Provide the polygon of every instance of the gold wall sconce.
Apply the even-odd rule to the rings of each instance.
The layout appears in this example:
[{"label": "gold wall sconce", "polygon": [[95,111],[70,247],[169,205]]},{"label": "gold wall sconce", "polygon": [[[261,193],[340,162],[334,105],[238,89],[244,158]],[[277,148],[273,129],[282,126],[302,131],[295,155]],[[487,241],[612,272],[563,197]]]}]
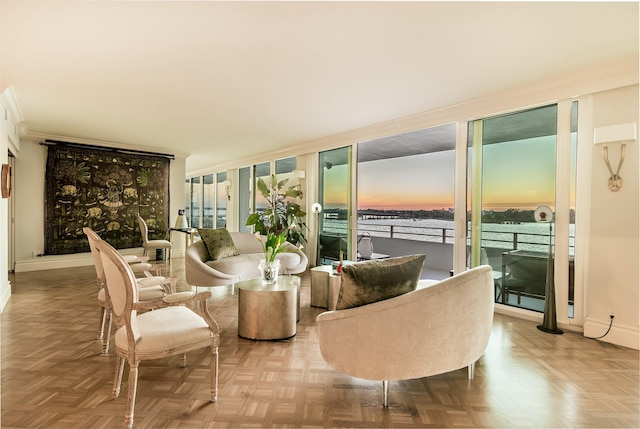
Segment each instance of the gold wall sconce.
[{"label": "gold wall sconce", "polygon": [[[609,171],[610,175],[608,182],[609,189],[614,192],[618,191],[622,186],[622,180],[620,176],[620,170],[625,158],[626,146],[627,142],[635,142],[637,138],[637,127],[636,123],[627,123],[622,124],[600,127],[594,129],[594,145],[602,144],[603,159]],[[609,160],[608,143],[621,143],[620,150],[620,157],[616,171],[614,172]]]},{"label": "gold wall sconce", "polygon": [[230,192],[232,184],[231,180],[225,180],[223,183],[223,184],[225,188],[227,199],[229,202],[231,199],[231,194]]}]

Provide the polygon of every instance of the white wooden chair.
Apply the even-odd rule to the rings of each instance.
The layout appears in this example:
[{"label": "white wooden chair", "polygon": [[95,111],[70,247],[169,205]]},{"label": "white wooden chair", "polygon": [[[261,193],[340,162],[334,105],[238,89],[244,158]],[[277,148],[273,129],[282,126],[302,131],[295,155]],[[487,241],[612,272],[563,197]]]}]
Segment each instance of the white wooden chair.
[{"label": "white wooden chair", "polygon": [[171,254],[172,244],[169,240],[159,239],[149,240],[149,234],[148,225],[138,212],[137,217],[142,238],[144,251],[143,255],[148,256],[149,250],[165,249],[167,251],[166,260],[170,263],[171,258]]},{"label": "white wooden chair", "polygon": [[[206,347],[211,348],[210,368],[211,376],[210,402],[217,401],[218,376],[218,349],[220,341],[218,325],[207,310],[206,300],[211,296],[210,292],[184,292],[169,295],[160,300],[145,302],[140,301],[134,275],[130,267],[118,252],[105,241],[99,241],[95,244],[102,260],[108,292],[111,299],[112,310],[118,329],[115,335],[115,344],[117,360],[113,391],[114,399],[119,396],[125,360],[129,362],[128,392],[127,410],[125,417],[125,426],[131,429],[133,425],[138,375],[138,366],[141,361],[159,359],[176,355],[182,355],[181,366],[186,366],[186,353]],[[186,306],[187,302],[199,302],[200,315]]]},{"label": "white wooden chair", "polygon": [[[108,354],[109,346],[111,331],[111,304],[106,286],[102,261],[96,248],[96,243],[102,241],[101,237],[90,228],[86,227],[82,229],[88,238],[96,272],[96,278],[99,289],[98,294],[98,299],[101,309],[98,335],[98,339],[102,340],[102,354]],[[154,300],[176,292],[177,277],[149,276],[149,272],[145,266],[144,257],[142,257],[143,262],[130,264],[137,261],[129,256],[122,256],[124,260],[131,265],[132,271],[144,272],[146,276],[140,279],[136,279],[139,292],[139,298],[141,301]],[[141,270],[134,270],[138,266],[143,266]]]}]

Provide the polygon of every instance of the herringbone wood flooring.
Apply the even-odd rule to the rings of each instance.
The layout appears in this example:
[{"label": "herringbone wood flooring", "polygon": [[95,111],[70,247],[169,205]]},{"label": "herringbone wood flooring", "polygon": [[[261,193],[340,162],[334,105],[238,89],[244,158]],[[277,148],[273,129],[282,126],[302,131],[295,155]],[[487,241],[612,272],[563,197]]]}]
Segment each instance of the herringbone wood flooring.
[{"label": "herringbone wood flooring", "polygon": [[[309,274],[302,275],[301,317],[295,338],[282,341],[252,341],[237,337],[237,297],[227,288],[213,288],[209,308],[221,327],[219,400],[214,405],[207,401],[208,350],[188,354],[187,368],[179,368],[178,357],[142,364],[140,368],[135,421],[135,428],[302,427],[640,427],[638,352],[568,333],[558,336],[538,332],[534,323],[497,315],[489,347],[476,366],[475,380],[468,382],[466,369],[430,378],[391,382],[389,409],[381,407],[381,383],[357,379],[336,372],[321,359],[318,345],[315,318],[322,310],[309,306]],[[10,275],[14,294],[1,316],[2,374],[1,419],[2,428],[122,428],[127,392],[114,401],[110,396],[115,362],[113,351],[103,357],[97,337],[99,312],[93,266]],[[184,279],[182,259],[171,264],[172,274]],[[178,289],[189,288],[182,280]]]}]

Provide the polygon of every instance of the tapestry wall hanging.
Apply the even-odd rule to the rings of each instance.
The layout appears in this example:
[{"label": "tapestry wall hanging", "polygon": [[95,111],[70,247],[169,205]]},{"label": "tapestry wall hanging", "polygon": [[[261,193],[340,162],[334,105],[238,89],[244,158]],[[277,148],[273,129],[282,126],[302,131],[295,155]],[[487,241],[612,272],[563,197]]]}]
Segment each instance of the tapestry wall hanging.
[{"label": "tapestry wall hanging", "polygon": [[82,227],[88,226],[117,249],[141,247],[142,241],[136,214],[140,213],[149,227],[149,239],[166,239],[169,221],[169,158],[119,152],[115,150],[103,150],[59,144],[49,146],[45,179],[45,255],[56,255],[91,251]]}]

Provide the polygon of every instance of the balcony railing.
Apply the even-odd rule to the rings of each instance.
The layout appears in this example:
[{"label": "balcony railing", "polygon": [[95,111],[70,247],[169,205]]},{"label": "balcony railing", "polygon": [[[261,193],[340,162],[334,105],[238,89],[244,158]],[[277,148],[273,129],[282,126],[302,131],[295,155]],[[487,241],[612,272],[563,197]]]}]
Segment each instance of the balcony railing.
[{"label": "balcony railing", "polygon": [[[482,236],[482,246],[508,250],[529,250],[547,252],[549,243],[549,233],[526,232],[504,229],[507,225],[502,225],[503,229],[491,228],[490,224],[483,227]],[[433,242],[447,244],[454,244],[454,227],[443,227],[403,226],[388,224],[384,225],[358,224],[358,234],[368,233],[372,236]],[[574,244],[574,236],[570,235],[570,254],[573,254]],[[346,235],[346,228],[343,233]]]}]

